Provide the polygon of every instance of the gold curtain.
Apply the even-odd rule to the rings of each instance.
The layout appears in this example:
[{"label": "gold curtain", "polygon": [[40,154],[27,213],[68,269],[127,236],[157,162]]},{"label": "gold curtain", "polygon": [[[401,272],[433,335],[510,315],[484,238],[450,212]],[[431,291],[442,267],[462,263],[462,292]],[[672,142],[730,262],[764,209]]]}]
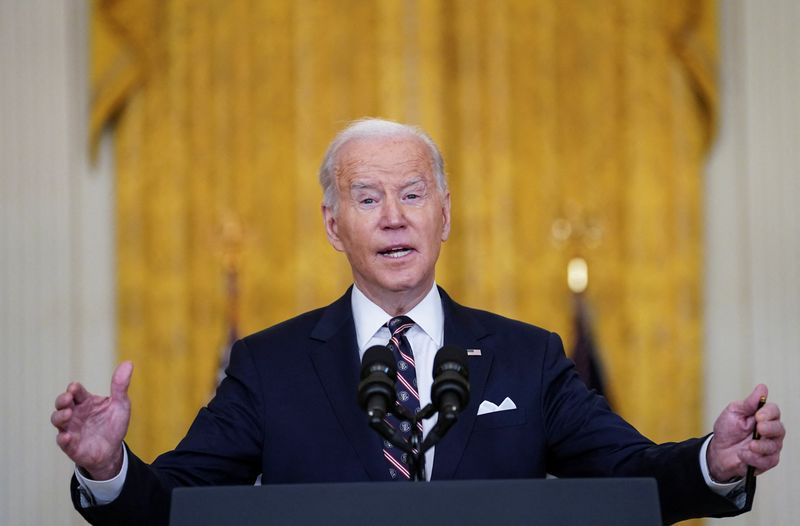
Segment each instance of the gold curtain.
[{"label": "gold curtain", "polygon": [[461,303],[495,311],[558,331],[570,342],[570,298],[565,279],[566,262],[577,254],[588,259],[591,276],[588,292],[617,409],[654,440],[677,439],[700,433],[701,356],[700,267],[702,168],[714,127],[715,107],[716,18],[714,1],[682,0],[551,1],[547,0],[339,0],[225,1],[203,0],[98,0],[93,7],[92,136],[113,124],[116,150],[119,356],[137,364],[131,391],[134,411],[128,442],[147,459],[175,444],[211,391],[221,348],[226,344],[225,262],[235,234],[241,332],[251,332],[336,299],[351,281],[346,260],[326,244],[320,214],[316,169],[329,139],[345,122],[367,114],[420,124],[442,145],[453,193],[453,232],[438,267],[437,280]]}]

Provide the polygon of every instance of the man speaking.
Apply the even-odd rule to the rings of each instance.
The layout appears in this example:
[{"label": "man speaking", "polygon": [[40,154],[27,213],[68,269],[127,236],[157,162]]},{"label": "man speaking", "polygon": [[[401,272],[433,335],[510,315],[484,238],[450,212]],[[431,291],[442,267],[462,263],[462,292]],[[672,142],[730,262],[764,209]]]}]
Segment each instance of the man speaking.
[{"label": "man speaking", "polygon": [[[361,358],[372,345],[387,345],[397,359],[397,398],[413,410],[430,402],[435,353],[446,344],[468,349],[470,400],[456,424],[426,456],[424,476],[428,479],[487,479],[542,478],[548,473],[561,477],[656,477],[664,523],[693,517],[734,515],[744,511],[743,478],[751,465],[758,474],[777,465],[785,433],[776,404],[759,405],[768,390],[761,384],[744,400],[730,403],[716,420],[712,436],[656,446],[609,409],[604,399],[587,390],[564,353],[559,336],[537,327],[459,305],[435,284],[435,268],[441,246],[450,233],[450,199],[441,156],[434,142],[420,129],[384,120],[366,119],[351,124],[337,135],[325,155],[319,174],[324,195],[322,210],[328,240],[350,262],[354,284],[338,301],[237,341],[225,377],[209,405],[201,409],[183,441],[148,466],[124,445],[131,409],[127,393],[133,367],[129,361],[119,365],[113,375],[109,398],[91,394],[80,383],[72,383],[57,398],[50,422],[58,429],[57,444],[77,464],[71,490],[76,509],[92,524],[167,524],[171,489],[178,486],[250,484],[262,473],[262,483],[408,480],[411,475],[404,455],[370,428],[356,400]],[[435,417],[421,421],[424,436],[435,427]],[[756,428],[762,439],[751,439]]]}]

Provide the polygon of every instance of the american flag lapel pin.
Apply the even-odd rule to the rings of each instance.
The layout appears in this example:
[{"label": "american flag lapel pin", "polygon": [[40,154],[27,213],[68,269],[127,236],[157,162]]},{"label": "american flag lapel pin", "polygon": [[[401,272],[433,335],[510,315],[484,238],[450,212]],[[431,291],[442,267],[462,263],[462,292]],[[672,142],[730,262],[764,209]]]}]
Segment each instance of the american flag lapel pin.
[{"label": "american flag lapel pin", "polygon": [[481,350],[479,349],[468,349],[466,350],[467,356],[481,356]]}]

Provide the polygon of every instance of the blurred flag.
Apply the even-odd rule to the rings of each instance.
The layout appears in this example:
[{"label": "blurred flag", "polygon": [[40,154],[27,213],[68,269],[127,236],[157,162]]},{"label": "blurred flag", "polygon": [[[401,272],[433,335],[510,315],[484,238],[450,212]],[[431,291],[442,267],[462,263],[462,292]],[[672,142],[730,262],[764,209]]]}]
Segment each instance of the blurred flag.
[{"label": "blurred flag", "polygon": [[575,341],[571,356],[579,375],[590,389],[594,389],[608,400],[609,396],[602,367],[600,352],[595,340],[590,310],[586,299],[583,293],[573,293],[574,317],[574,333]]},{"label": "blurred flag", "polygon": [[224,378],[229,361],[232,347],[239,337],[239,317],[238,308],[239,300],[238,271],[245,241],[245,231],[244,226],[235,213],[229,210],[224,213],[216,239],[224,273],[226,338],[220,351],[220,356],[212,393]]},{"label": "blurred flag", "polygon": [[225,378],[225,371],[229,363],[231,350],[234,343],[239,339],[238,330],[238,276],[235,268],[231,266],[226,269],[226,312],[227,338],[220,351],[220,358],[215,381],[214,388]]}]

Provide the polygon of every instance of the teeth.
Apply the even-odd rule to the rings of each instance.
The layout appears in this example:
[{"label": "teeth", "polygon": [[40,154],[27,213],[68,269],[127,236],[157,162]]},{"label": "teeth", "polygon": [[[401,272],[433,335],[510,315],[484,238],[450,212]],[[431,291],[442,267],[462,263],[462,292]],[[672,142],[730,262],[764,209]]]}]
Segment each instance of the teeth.
[{"label": "teeth", "polygon": [[393,258],[399,258],[404,256],[410,253],[412,251],[409,249],[393,249],[382,254],[386,256]]}]

